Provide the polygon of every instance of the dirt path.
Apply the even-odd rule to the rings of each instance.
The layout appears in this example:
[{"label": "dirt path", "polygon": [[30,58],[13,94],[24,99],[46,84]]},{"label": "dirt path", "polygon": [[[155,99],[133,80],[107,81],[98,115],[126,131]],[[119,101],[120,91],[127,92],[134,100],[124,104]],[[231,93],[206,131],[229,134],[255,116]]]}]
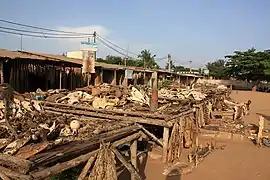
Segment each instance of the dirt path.
[{"label": "dirt path", "polygon": [[[198,168],[194,170],[191,174],[183,175],[183,177],[175,177],[169,178],[162,175],[163,169],[162,163],[158,160],[153,160],[149,159],[147,165],[145,172],[147,180],[195,180],[203,179],[212,180],[252,180],[256,179],[261,180],[270,180],[270,148],[258,148],[253,144],[247,140],[235,142],[229,141],[226,142],[227,146],[224,150],[219,150],[215,151],[210,155],[200,164]],[[234,91],[232,94],[232,98],[239,102],[246,102],[249,98],[252,102],[250,115],[246,116],[244,120],[247,123],[251,123],[258,124],[258,113],[270,118],[270,93],[266,93],[243,91],[238,92]],[[269,120],[266,126],[270,126]]]}]

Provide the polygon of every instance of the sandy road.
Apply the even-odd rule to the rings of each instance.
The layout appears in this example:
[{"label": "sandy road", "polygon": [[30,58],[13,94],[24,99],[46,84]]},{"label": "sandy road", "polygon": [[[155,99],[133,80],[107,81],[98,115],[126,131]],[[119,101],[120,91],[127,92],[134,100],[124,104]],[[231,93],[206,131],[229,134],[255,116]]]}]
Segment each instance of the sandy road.
[{"label": "sandy road", "polygon": [[[162,163],[158,160],[154,160],[148,159],[147,166],[145,172],[147,180],[202,180],[263,180],[270,180],[270,148],[259,148],[255,146],[247,140],[243,141],[226,141],[227,147],[223,150],[219,150],[215,151],[202,162],[197,169],[196,169],[190,174],[184,175],[181,177],[178,176],[169,178],[162,175],[163,169]],[[265,116],[269,116],[269,121],[265,125],[270,127],[270,93],[265,93],[246,91],[242,91],[236,92],[235,90],[232,94],[232,98],[238,102],[244,102],[248,100],[252,100],[250,115],[246,116],[244,120],[247,123],[251,123],[258,124],[258,113]]]}]

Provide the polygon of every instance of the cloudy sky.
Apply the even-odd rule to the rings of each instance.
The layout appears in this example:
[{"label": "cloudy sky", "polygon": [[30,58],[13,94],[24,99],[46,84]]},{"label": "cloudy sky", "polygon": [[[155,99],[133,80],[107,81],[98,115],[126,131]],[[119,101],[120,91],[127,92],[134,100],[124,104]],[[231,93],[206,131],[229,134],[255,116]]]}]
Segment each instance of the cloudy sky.
[{"label": "cloudy sky", "polygon": [[[99,34],[125,49],[137,54],[143,49],[149,49],[159,57],[165,57],[169,52],[177,65],[187,65],[191,59],[193,67],[200,67],[209,61],[213,61],[218,58],[222,58],[227,54],[231,53],[235,50],[245,50],[252,47],[261,50],[270,48],[270,1],[264,0],[193,0],[169,0],[165,1],[157,0],[115,0],[111,1],[99,0],[82,0],[78,1],[66,0],[48,0],[44,1],[30,0],[19,1],[17,0],[0,0],[0,19],[12,21],[41,27],[86,33],[93,33],[94,30]],[[65,51],[80,50],[80,41],[85,39],[50,39],[27,37],[23,36],[23,50],[30,51],[61,54]],[[21,44],[20,36],[9,35],[0,33],[0,48],[15,50],[20,49]],[[119,54],[99,43],[98,56],[103,57],[109,54],[114,55]],[[7,27],[19,28],[2,22],[0,22],[0,31],[2,27]],[[166,60],[163,60],[158,63],[164,67]]]}]

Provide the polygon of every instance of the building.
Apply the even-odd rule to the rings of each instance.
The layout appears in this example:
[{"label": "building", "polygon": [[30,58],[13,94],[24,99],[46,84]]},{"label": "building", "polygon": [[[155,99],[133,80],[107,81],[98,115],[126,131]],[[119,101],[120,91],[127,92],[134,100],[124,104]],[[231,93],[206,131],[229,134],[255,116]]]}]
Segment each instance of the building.
[{"label": "building", "polygon": [[[69,53],[69,56],[73,56],[74,58],[67,57],[63,55],[57,55],[20,51],[12,51],[0,49],[0,75],[1,83],[9,83],[16,91],[21,92],[34,91],[38,88],[44,90],[62,88],[73,90],[78,87],[86,86],[87,82],[82,72],[82,64],[83,64],[82,55],[82,51],[77,51]],[[107,83],[115,85],[141,84],[152,85],[152,73],[157,71],[159,84],[168,79],[169,80],[187,85],[200,77],[202,77],[195,74],[180,74],[171,72],[161,69],[145,69],[141,67],[125,66],[120,65],[95,62],[95,73],[91,74],[91,79],[90,83],[93,85],[97,85],[103,83]]]}]

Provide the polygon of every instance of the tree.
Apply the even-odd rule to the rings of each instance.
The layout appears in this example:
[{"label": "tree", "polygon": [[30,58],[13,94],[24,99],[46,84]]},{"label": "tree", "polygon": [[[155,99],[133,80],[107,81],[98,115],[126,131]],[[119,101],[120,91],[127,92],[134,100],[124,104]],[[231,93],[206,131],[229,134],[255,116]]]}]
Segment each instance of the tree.
[{"label": "tree", "polygon": [[178,65],[180,66],[175,66],[174,68],[174,72],[188,71],[189,71],[189,68],[185,68],[184,66]]},{"label": "tree", "polygon": [[241,80],[246,80],[255,82],[253,89],[254,90],[256,90],[258,84],[263,80],[269,80],[270,74],[270,52],[266,50],[267,51],[255,51],[257,50],[253,48],[246,51],[240,52],[242,51],[236,51],[235,50],[234,55],[229,55],[224,57],[228,59],[228,61],[226,64],[227,69],[227,73],[232,77],[234,77]]},{"label": "tree", "polygon": [[151,50],[145,50],[147,49],[143,50],[142,50],[140,54],[139,53],[138,58],[142,59],[138,62],[138,66],[142,66],[142,67],[144,66],[146,68],[159,68],[159,65],[156,63],[154,57],[155,59],[156,55],[152,55],[150,51]]},{"label": "tree", "polygon": [[[112,64],[125,65],[125,59],[119,56],[115,56],[108,55],[105,59],[99,58],[98,57],[96,61],[99,62],[101,62],[109,64]],[[138,66],[138,60],[128,59],[126,61],[126,65],[129,66]]]},{"label": "tree", "polygon": [[[175,65],[174,65],[173,61],[170,61],[170,67],[172,72],[176,72],[173,70],[175,69]],[[165,68],[167,70],[169,70],[169,63],[167,61]]]},{"label": "tree", "polygon": [[219,59],[213,62],[208,62],[206,65],[206,66],[209,71],[209,75],[215,77],[219,79],[222,79],[227,77],[227,73],[225,64],[225,60]]}]

